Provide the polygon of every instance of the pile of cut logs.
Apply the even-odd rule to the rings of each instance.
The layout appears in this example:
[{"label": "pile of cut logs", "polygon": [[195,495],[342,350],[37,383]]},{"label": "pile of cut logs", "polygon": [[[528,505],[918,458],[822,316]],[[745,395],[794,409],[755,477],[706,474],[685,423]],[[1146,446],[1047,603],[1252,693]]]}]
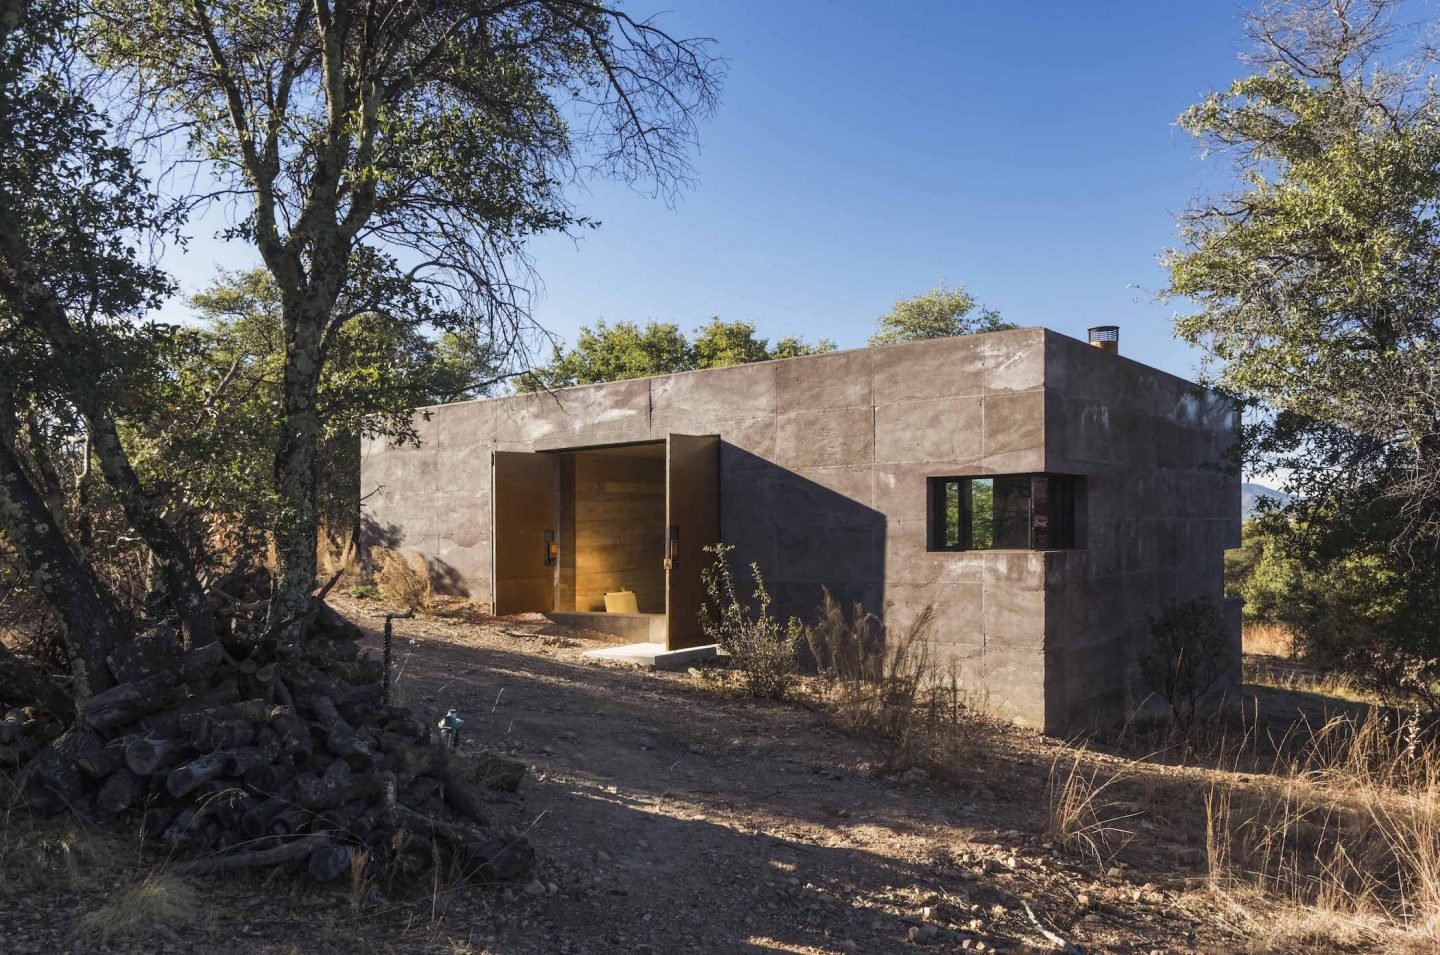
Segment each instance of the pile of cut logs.
[{"label": "pile of cut logs", "polygon": [[303,644],[287,653],[254,649],[237,659],[238,648],[220,643],[184,650],[173,629],[158,626],[124,645],[108,659],[116,684],[83,703],[83,726],[68,727],[32,707],[11,709],[0,723],[0,768],[19,765],[22,791],[32,810],[43,815],[71,810],[112,828],[139,818],[145,837],[186,853],[181,872],[206,873],[301,862],[312,877],[323,882],[348,872],[358,852],[396,872],[415,872],[443,861],[476,881],[513,878],[529,870],[535,854],[524,838],[488,826],[480,795],[486,787],[516,788],[524,766],[485,756],[479,769],[432,740],[428,724],[402,707],[381,705],[381,663],[358,649],[359,630],[320,603]]}]

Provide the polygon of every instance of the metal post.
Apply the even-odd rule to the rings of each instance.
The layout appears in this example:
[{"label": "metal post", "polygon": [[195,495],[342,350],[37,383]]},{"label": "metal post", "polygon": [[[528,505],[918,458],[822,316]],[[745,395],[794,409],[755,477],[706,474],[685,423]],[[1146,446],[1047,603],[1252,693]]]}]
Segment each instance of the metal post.
[{"label": "metal post", "polygon": [[452,750],[457,749],[461,730],[464,720],[460,717],[456,708],[451,707],[445,716],[438,723],[440,730],[440,746],[449,746]]},{"label": "metal post", "polygon": [[389,705],[390,699],[392,647],[393,630],[392,623],[393,619],[409,619],[413,617],[413,612],[391,613],[385,615],[383,654],[382,705]]}]

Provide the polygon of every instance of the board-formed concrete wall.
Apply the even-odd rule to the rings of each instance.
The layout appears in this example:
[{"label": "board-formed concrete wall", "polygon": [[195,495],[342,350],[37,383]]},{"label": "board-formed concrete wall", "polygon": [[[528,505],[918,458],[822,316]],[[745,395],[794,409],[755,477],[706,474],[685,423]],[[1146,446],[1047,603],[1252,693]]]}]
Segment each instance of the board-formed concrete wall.
[{"label": "board-formed concrete wall", "polygon": [[[1036,727],[1061,731],[1132,697],[1138,624],[1166,596],[1219,595],[1223,548],[1238,539],[1239,479],[1201,467],[1232,440],[1233,415],[1187,382],[1039,328],[865,349],[434,407],[418,412],[419,449],[368,441],[362,450],[367,542],[416,550],[430,559],[439,581],[484,602],[490,600],[490,450],[543,451],[662,440],[670,433],[720,435],[722,538],[736,547],[737,566],[758,563],[782,613],[812,614],[827,587],[838,599],[881,611],[891,629],[907,628],[927,605],[936,609],[930,639],[938,655],[957,661],[966,686],[992,710]],[[1085,475],[1088,516],[1084,550],[933,553],[926,550],[926,478],[1048,471]],[[1125,601],[1117,618],[1109,604]]]},{"label": "board-formed concrete wall", "polygon": [[[1238,475],[1227,466],[1238,432],[1238,414],[1231,400],[1179,378],[1054,333],[1046,341],[1046,466],[1049,471],[1085,475],[1085,547],[1047,553],[1047,672],[1052,680],[1048,704],[1071,726],[1114,721],[1145,703],[1148,693],[1139,676],[1138,660],[1149,639],[1149,620],[1171,602],[1203,597],[1224,606],[1223,551],[1240,545],[1241,501]],[[1227,635],[1232,653],[1228,683],[1238,686],[1240,675],[1240,632],[1236,621],[1230,619]]]}]

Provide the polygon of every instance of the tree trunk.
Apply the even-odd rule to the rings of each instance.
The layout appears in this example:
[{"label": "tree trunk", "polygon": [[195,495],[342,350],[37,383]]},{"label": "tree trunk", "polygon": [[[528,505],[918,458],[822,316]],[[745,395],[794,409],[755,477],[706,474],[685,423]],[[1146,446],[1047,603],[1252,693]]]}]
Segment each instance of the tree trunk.
[{"label": "tree trunk", "polygon": [[0,643],[0,697],[34,702],[58,716],[64,718],[75,712],[75,701],[36,667],[18,658]]},{"label": "tree trunk", "polygon": [[277,563],[269,613],[269,625],[281,646],[294,645],[303,633],[303,621],[310,608],[309,596],[315,585],[318,524],[316,465],[321,429],[316,401],[322,358],[322,335],[329,308],[319,309],[308,301],[298,304],[286,303],[284,310],[286,337],[282,429],[274,467],[275,489],[280,506],[274,533]]},{"label": "tree trunk", "polygon": [[40,495],[23,470],[14,452],[12,420],[0,420],[0,521],[32,579],[63,624],[65,651],[75,678],[75,703],[80,704],[92,693],[108,688],[111,683],[105,657],[121,642],[121,634],[108,605],[100,598],[100,589],[89,569],[73,553]]},{"label": "tree trunk", "polygon": [[215,635],[213,610],[200,584],[193,561],[179,537],[160,515],[155,504],[145,492],[130,463],[112,419],[94,407],[94,402],[78,403],[90,429],[95,455],[105,479],[114,492],[130,524],[152,550],[160,577],[185,627],[185,648],[212,643]]},{"label": "tree trunk", "polygon": [[47,448],[37,413],[32,407],[23,417],[28,443],[29,456],[34,468],[39,490],[52,516],[64,522],[66,518],[64,492],[57,470]]}]

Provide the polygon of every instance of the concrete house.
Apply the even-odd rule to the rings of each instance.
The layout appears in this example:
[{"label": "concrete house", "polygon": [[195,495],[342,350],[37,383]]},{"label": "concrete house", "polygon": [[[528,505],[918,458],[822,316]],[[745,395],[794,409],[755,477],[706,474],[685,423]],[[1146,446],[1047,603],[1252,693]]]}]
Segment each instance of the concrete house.
[{"label": "concrete house", "polygon": [[[859,600],[894,629],[934,606],[933,649],[957,662],[968,689],[994,711],[1048,732],[1064,732],[1116,718],[1145,698],[1136,663],[1149,623],[1170,599],[1223,598],[1222,551],[1240,544],[1240,478],[1222,467],[1239,425],[1230,402],[1189,382],[1047,329],[1032,328],[888,346],[423,408],[419,449],[370,440],[362,449],[365,543],[417,551],[428,560],[438,585],[491,604],[495,613],[544,612],[618,636],[684,649],[705,642],[697,623],[707,544],[733,544],[736,568],[757,562],[782,614],[813,615],[826,587],[844,602]],[[606,613],[606,593],[633,592],[636,613]],[[1238,661],[1239,607],[1228,607],[1227,624]]]}]

